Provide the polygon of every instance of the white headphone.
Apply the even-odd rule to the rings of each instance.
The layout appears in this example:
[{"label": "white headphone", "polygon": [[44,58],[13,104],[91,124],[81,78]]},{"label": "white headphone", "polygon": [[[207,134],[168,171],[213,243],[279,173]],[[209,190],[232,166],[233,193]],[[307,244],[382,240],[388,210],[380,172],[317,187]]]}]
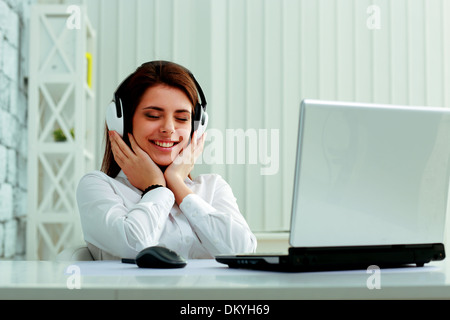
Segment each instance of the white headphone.
[{"label": "white headphone", "polygon": [[[125,79],[115,92],[112,102],[107,106],[106,113],[106,121],[108,129],[116,131],[122,137],[124,133],[124,117],[123,106],[122,101],[118,95],[119,90],[124,82],[131,77],[131,75]],[[197,102],[194,111],[194,117],[192,117],[192,122],[191,126],[192,130],[192,133],[197,130],[197,138],[200,139],[200,138],[206,130],[208,122],[208,115],[206,112],[206,107],[207,103],[205,97],[201,88],[197,81],[191,72],[188,71],[196,86],[201,102]]]},{"label": "white headphone", "polygon": [[115,131],[121,136],[123,136],[124,132],[124,126],[123,107],[122,102],[119,97],[115,95],[115,97],[112,101],[107,107],[106,112],[106,120],[107,126],[109,130]]}]

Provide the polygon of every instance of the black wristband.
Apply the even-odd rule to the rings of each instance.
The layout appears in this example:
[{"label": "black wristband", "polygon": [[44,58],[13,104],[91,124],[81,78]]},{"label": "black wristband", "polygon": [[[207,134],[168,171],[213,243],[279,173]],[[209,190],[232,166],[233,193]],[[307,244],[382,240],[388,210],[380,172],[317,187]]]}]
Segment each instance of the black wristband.
[{"label": "black wristband", "polygon": [[159,187],[163,187],[162,185],[156,184],[154,185],[152,185],[146,188],[143,192],[141,197],[142,197],[148,192]]}]

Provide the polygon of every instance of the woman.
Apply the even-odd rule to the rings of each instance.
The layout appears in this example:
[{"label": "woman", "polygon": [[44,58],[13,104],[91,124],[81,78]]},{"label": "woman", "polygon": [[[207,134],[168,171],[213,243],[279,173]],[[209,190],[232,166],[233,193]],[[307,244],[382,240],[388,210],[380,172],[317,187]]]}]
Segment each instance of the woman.
[{"label": "woman", "polygon": [[219,254],[229,254],[256,251],[256,239],[240,212],[230,186],[217,174],[204,174],[192,180],[190,174],[196,160],[202,152],[205,136],[197,137],[197,131],[192,132],[194,111],[198,101],[196,81],[190,72],[182,66],[167,61],[153,61],[142,65],[120,85],[116,93],[122,102],[124,118],[124,128],[123,139],[117,132],[106,129],[106,147],[101,171],[95,171],[84,176],[80,181],[77,191],[77,199],[84,236],[89,248],[95,260],[127,258],[134,258],[138,252],[147,247],[157,245],[167,247],[188,259],[211,258]]}]

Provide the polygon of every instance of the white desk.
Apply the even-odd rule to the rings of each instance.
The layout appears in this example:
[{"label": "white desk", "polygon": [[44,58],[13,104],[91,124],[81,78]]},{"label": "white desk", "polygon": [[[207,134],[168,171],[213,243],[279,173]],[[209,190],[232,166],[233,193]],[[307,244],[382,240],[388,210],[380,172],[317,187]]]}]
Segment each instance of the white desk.
[{"label": "white desk", "polygon": [[[423,299],[450,299],[450,269],[447,262],[435,262],[420,268],[415,267],[394,269],[382,269],[380,273],[380,289],[368,290],[367,281],[371,275],[366,270],[304,273],[282,273],[236,269],[231,269],[212,260],[191,260],[185,269],[140,269],[136,266],[115,261],[79,262],[13,261],[0,261],[0,299],[172,299],[206,299],[245,300],[260,299]],[[79,281],[80,289],[68,289],[68,283],[76,286],[75,277],[78,269],[80,273]],[[67,269],[71,265],[75,266],[73,270]]]}]

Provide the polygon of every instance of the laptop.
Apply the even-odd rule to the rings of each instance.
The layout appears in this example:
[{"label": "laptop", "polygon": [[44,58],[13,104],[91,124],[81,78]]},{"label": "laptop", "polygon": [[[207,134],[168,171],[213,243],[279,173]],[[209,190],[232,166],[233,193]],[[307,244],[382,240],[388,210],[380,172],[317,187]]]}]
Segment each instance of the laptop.
[{"label": "laptop", "polygon": [[233,268],[245,268],[286,271],[311,271],[365,269],[374,264],[380,268],[410,265],[422,266],[427,262],[445,259],[444,231],[450,171],[450,109],[312,100],[302,100],[300,107],[300,112],[289,243],[288,253],[281,255],[246,254],[215,256],[216,260]]}]

